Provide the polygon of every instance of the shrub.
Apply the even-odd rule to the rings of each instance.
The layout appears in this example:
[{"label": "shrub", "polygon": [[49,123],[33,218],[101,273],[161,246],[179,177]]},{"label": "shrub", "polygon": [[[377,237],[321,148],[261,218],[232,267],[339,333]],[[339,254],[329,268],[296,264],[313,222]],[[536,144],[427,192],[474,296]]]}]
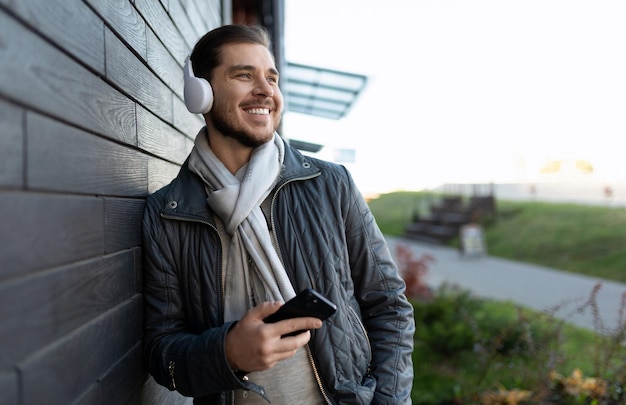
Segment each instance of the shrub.
[{"label": "shrub", "polygon": [[477,310],[477,301],[467,292],[450,285],[445,285],[434,294],[431,299],[414,302],[416,326],[418,325],[415,336],[416,342],[426,346],[435,353],[444,357],[452,356],[461,351],[473,349],[475,342],[475,334],[469,318],[472,312]]},{"label": "shrub", "polygon": [[[434,292],[431,299],[414,301],[417,330],[414,356],[415,376],[413,398],[414,404],[504,404],[573,405],[577,404],[614,405],[626,403],[624,388],[626,369],[626,325],[624,318],[626,311],[626,293],[623,299],[618,326],[611,330],[604,326],[597,307],[597,296],[602,288],[599,283],[584,302],[572,305],[575,301],[564,303],[542,312],[531,311],[512,304],[478,299],[468,292],[446,284]],[[567,324],[568,316],[585,311],[592,311],[596,325],[603,333],[584,332]],[[571,366],[578,363],[584,364],[591,376],[585,376],[582,370]],[[558,320],[556,314],[571,310]],[[563,375],[556,370],[569,370]]]},{"label": "shrub", "polygon": [[428,265],[435,260],[433,256],[425,254],[416,259],[410,248],[402,244],[398,244],[396,251],[396,261],[400,275],[402,276],[406,284],[406,295],[408,298],[421,299],[427,299],[431,298],[432,294],[429,286],[425,283],[424,278],[429,270]]},{"label": "shrub", "polygon": [[[412,399],[415,405],[464,405],[468,404],[495,405],[532,404],[573,405],[577,404],[614,405],[626,403],[626,291],[623,295],[616,328],[606,328],[600,315],[597,300],[602,284],[598,282],[586,300],[564,302],[543,312],[535,312],[516,306],[510,311],[512,305],[478,299],[469,292],[446,283],[433,292],[424,281],[429,265],[435,259],[427,254],[415,259],[411,249],[399,244],[397,252],[398,268],[407,285],[407,295],[414,305],[416,325],[414,358],[415,378]],[[583,337],[577,336],[574,344],[566,340],[576,335],[566,321],[571,315],[590,311],[594,319],[595,333],[590,332]],[[556,371],[573,362],[568,354],[580,361],[587,355],[583,362],[595,377],[585,377],[579,367],[565,377]],[[592,348],[583,352],[582,347]],[[555,316],[569,310],[565,315]]]}]

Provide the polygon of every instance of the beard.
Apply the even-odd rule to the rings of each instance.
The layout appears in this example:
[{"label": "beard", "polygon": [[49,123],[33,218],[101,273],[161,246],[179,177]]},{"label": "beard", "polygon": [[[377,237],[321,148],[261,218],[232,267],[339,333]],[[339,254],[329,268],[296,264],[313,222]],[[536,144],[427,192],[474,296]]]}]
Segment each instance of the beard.
[{"label": "beard", "polygon": [[255,148],[264,144],[271,140],[274,133],[280,122],[280,116],[275,121],[273,130],[267,130],[267,134],[263,134],[257,131],[253,132],[245,129],[238,125],[232,117],[232,115],[228,114],[228,110],[218,105],[214,105],[209,114],[214,127],[218,131],[224,136],[232,138],[244,146],[252,148]]}]

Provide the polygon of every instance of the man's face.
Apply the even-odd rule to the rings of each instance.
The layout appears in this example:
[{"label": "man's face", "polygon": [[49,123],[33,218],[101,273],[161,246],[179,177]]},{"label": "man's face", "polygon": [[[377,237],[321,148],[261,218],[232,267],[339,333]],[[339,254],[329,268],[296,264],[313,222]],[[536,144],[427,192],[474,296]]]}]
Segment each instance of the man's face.
[{"label": "man's face", "polygon": [[221,53],[222,63],[213,70],[212,84],[214,95],[214,103],[209,115],[208,120],[213,129],[228,137],[232,137],[244,146],[255,147],[270,141],[280,122],[283,106],[283,98],[278,85],[278,73],[272,56],[268,49],[261,45],[244,43],[224,46]]}]

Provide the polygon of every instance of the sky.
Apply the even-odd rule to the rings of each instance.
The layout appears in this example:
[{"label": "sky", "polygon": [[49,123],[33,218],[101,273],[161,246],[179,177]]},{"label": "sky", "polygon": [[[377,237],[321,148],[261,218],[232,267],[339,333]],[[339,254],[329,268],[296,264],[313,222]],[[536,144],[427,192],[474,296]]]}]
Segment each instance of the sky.
[{"label": "sky", "polygon": [[367,193],[432,188],[444,183],[526,182],[535,180],[541,168],[550,160],[588,160],[594,168],[593,178],[605,182],[626,182],[626,165],[623,144],[626,130],[626,0],[285,0],[285,52],[287,61],[367,75],[368,84],[347,116],[339,121],[286,112],[283,119],[283,136],[325,145],[318,157],[333,161],[336,149],[355,149],[355,161],[346,164],[360,187]]}]

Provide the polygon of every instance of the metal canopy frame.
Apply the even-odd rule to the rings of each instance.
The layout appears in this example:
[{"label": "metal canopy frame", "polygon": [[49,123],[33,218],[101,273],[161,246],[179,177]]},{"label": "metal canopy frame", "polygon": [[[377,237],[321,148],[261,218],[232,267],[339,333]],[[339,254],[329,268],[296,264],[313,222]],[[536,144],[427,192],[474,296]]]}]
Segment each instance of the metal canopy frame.
[{"label": "metal canopy frame", "polygon": [[346,115],[367,83],[367,77],[363,75],[300,64],[287,62],[287,76],[286,92],[287,110],[293,112],[333,119],[340,119]]}]

